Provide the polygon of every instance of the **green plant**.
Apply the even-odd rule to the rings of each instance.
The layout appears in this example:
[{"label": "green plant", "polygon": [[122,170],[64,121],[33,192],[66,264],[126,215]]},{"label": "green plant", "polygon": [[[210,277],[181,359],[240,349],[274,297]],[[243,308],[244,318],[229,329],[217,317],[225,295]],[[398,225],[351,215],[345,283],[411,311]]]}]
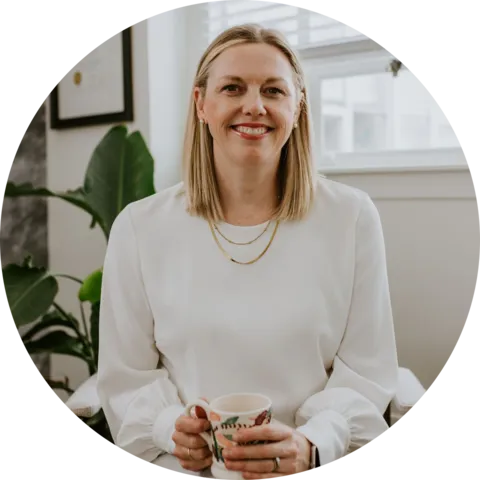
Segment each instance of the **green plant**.
[{"label": "green plant", "polygon": [[[98,359],[98,335],[102,272],[100,267],[83,280],[67,274],[52,272],[34,265],[32,258],[27,256],[22,264],[9,264],[2,269],[9,304],[16,326],[22,330],[27,329],[20,335],[29,354],[42,353],[67,355],[79,358],[86,363],[90,375],[96,374]],[[90,229],[99,226],[107,241],[115,218],[129,203],[146,197],[155,193],[153,180],[154,170],[154,161],[142,136],[138,131],[128,134],[125,126],[115,126],[110,129],[94,150],[85,174],[83,187],[63,192],[54,192],[45,188],[35,188],[30,184],[17,185],[8,182],[4,196],[12,197],[39,196],[60,198],[85,211],[92,218]],[[55,302],[59,289],[57,278],[66,278],[79,284],[78,296],[80,320]],[[102,412],[85,421],[94,429],[108,438],[108,429]],[[72,393],[67,379],[61,380],[46,379],[52,388]]]}]

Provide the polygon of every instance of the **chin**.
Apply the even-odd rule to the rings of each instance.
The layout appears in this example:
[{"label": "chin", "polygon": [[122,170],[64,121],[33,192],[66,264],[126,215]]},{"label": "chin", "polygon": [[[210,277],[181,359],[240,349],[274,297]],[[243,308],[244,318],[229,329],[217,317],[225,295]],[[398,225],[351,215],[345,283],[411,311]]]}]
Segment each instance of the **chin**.
[{"label": "chin", "polygon": [[266,165],[271,162],[272,155],[264,151],[252,150],[236,156],[237,164],[247,166]]}]

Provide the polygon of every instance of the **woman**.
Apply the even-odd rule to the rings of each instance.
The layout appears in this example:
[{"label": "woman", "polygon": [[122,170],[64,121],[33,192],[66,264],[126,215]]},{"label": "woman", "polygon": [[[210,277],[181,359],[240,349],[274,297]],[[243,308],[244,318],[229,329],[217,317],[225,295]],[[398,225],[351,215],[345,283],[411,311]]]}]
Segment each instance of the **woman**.
[{"label": "woman", "polygon": [[199,62],[192,95],[185,142],[184,182],[127,207],[118,217],[112,230],[105,261],[101,308],[100,358],[98,391],[116,444],[139,457],[176,470],[208,476],[212,456],[198,433],[209,428],[206,419],[184,417],[184,404],[201,396],[211,398],[238,391],[262,392],[272,399],[276,423],[244,432],[242,441],[271,440],[270,444],[236,448],[224,453],[227,469],[242,471],[245,478],[266,478],[291,474],[333,461],[373,439],[388,428],[382,416],[395,392],[397,363],[382,230],[377,211],[367,194],[313,174],[308,103],[303,73],[295,55],[279,33],[248,24],[225,31],[209,47]]}]

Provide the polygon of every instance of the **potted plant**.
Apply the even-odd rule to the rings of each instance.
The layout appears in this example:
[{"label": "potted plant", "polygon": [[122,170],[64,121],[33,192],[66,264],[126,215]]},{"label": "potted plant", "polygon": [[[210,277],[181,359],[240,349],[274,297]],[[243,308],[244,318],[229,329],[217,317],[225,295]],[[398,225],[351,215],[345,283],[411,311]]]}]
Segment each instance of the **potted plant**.
[{"label": "potted plant", "polygon": [[[9,305],[17,327],[22,330],[22,340],[29,354],[42,353],[67,355],[79,358],[86,363],[92,380],[96,375],[98,363],[98,333],[102,275],[101,267],[84,279],[79,279],[71,275],[53,272],[35,265],[31,257],[27,256],[22,264],[8,264],[2,270]],[[73,190],[62,192],[54,192],[44,188],[35,188],[30,184],[15,185],[9,181],[4,195],[9,197],[40,196],[59,198],[87,212],[92,218],[90,228],[100,227],[107,242],[113,222],[122,209],[130,203],[154,194],[154,161],[141,134],[137,131],[129,134],[125,126],[114,126],[104,136],[93,152],[85,174],[83,186]],[[58,277],[67,278],[79,284],[78,295],[80,318],[62,308],[56,300],[59,289]],[[79,416],[96,431],[111,440],[110,434],[101,408],[91,412],[75,411]],[[74,395],[67,378],[62,380],[45,379],[53,389],[60,389]]]}]

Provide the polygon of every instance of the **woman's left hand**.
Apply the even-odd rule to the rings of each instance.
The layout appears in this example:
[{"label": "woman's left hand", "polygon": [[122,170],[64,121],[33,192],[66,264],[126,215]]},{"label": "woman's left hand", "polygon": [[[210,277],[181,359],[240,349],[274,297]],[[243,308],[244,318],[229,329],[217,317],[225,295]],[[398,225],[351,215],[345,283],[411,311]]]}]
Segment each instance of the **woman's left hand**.
[{"label": "woman's left hand", "polygon": [[[226,469],[243,472],[243,477],[247,479],[253,479],[270,478],[298,473],[309,469],[310,461],[311,444],[301,433],[281,423],[273,423],[239,430],[232,438],[237,443],[244,443],[258,440],[272,442],[267,444],[255,445],[237,446],[224,449],[222,453],[225,461]],[[276,457],[280,459],[278,468],[274,471]]]}]

